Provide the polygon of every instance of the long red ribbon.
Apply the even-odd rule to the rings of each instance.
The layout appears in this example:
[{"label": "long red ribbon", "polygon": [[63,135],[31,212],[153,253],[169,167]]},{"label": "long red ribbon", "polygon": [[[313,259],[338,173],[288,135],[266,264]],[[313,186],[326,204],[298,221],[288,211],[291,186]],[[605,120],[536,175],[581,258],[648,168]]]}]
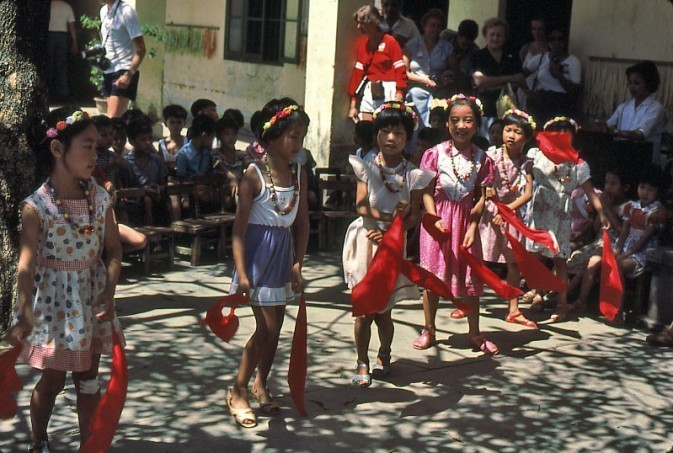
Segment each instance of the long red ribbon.
[{"label": "long red ribbon", "polygon": [[296,408],[301,415],[309,416],[305,406],[305,388],[307,373],[307,318],[305,298],[303,293],[302,293],[297,316],[292,344],[288,375],[288,382],[292,398]]},{"label": "long red ribbon", "polygon": [[16,372],[15,364],[23,346],[16,346],[0,355],[0,419],[11,419],[16,415],[17,409],[17,404],[11,393],[20,391],[23,386]]},{"label": "long red ribbon", "polygon": [[505,227],[504,232],[508,239],[516,260],[528,286],[540,290],[547,291],[564,292],[567,287],[567,283],[559,278],[552,272],[539,260],[525,249],[516,238],[513,237]]},{"label": "long red ribbon", "polygon": [[438,229],[435,225],[437,221],[442,219],[438,216],[427,213],[422,214],[421,223],[430,236],[437,241],[441,243],[445,242],[450,239],[450,234],[446,231],[442,231]]},{"label": "long red ribbon", "polygon": [[523,292],[518,288],[512,287],[501,280],[499,276],[486,267],[483,262],[478,259],[468,252],[466,247],[460,246],[460,253],[470,267],[482,281],[492,288],[497,295],[505,299],[512,299],[523,295]]},{"label": "long red ribbon", "polygon": [[603,243],[600,290],[599,295],[599,308],[602,314],[612,321],[615,319],[621,305],[623,293],[623,289],[618,267],[614,253],[612,249],[610,238],[605,228],[603,231]]},{"label": "long red ribbon", "polygon": [[113,335],[113,349],[111,369],[111,377],[106,391],[97,406],[91,420],[90,427],[91,435],[78,452],[82,453],[94,453],[107,452],[115,434],[126,399],[128,383],[128,370],[126,357],[121,342],[120,335],[115,331]]},{"label": "long red ribbon", "polygon": [[360,282],[353,287],[351,292],[352,310],[353,316],[360,316],[378,313],[385,309],[393,292],[400,270],[404,245],[402,238],[403,233],[402,214],[396,216],[391,225],[384,235],[372,260],[365,276]]},{"label": "long red ribbon", "polygon": [[538,230],[531,228],[524,224],[515,212],[506,205],[493,199],[499,213],[505,222],[509,224],[516,230],[524,236],[546,247],[555,254],[558,253],[558,244],[555,237],[551,232]]},{"label": "long red ribbon", "polygon": [[572,134],[568,132],[543,132],[537,134],[536,138],[538,142],[538,147],[546,157],[554,163],[558,165],[565,162],[570,162],[576,165],[579,161],[579,155],[572,145]]},{"label": "long red ribbon", "polygon": [[[201,322],[209,327],[213,333],[226,342],[229,342],[235,334],[239,326],[239,320],[235,313],[235,309],[240,305],[244,305],[249,303],[249,298],[241,294],[233,294],[225,296],[220,299],[207,310],[206,316]],[[225,317],[221,310],[226,306],[231,307],[229,314]]]}]

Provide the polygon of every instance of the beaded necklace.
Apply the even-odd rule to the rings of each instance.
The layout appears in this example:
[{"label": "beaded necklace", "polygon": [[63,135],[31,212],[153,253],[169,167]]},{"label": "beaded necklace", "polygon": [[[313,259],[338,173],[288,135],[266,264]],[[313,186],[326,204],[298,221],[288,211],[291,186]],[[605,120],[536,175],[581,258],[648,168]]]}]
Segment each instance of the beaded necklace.
[{"label": "beaded necklace", "polygon": [[515,184],[511,184],[507,176],[506,168],[505,163],[505,145],[503,145],[501,149],[500,173],[501,179],[508,191],[515,191],[519,189],[519,183],[521,175],[520,169],[515,166],[517,170],[515,176],[513,180]]},{"label": "beaded necklace", "polygon": [[69,223],[73,230],[85,235],[90,235],[94,233],[95,213],[92,198],[91,200],[89,185],[87,182],[80,180],[79,184],[84,193],[87,203],[89,218],[89,223],[84,225],[76,225],[67,211],[62,201],[58,196],[49,179],[48,178],[46,185],[50,192],[58,211],[65,219]]},{"label": "beaded necklace", "polygon": [[[450,154],[449,155],[452,171],[455,176],[458,180],[462,180],[465,181],[469,179],[474,171],[475,167],[474,158],[475,158],[475,154],[472,147],[470,147],[470,152],[469,163],[470,167],[468,172],[461,175],[456,169],[456,165],[454,160],[455,156]],[[459,154],[460,152],[455,153]]]},{"label": "beaded necklace", "polygon": [[270,166],[269,166],[267,154],[265,154],[264,159],[269,185],[269,190],[271,194],[271,199],[274,209],[279,215],[284,216],[290,213],[294,208],[298,199],[299,194],[296,168],[290,163],[292,174],[292,182],[294,189],[294,191],[292,199],[288,206],[284,209],[280,208],[274,184],[272,179]]},{"label": "beaded necklace", "polygon": [[555,163],[554,168],[554,172],[555,176],[560,183],[564,183],[568,182],[571,178],[572,169],[568,167],[566,174],[562,176],[560,175],[559,168],[561,168],[562,164],[560,165],[556,165]]},{"label": "beaded necklace", "polygon": [[[379,152],[376,157],[376,163],[379,169],[381,178],[387,190],[392,193],[399,193],[402,188],[406,185],[407,175],[407,160],[403,158],[401,164],[395,169],[389,169],[383,166],[381,155]],[[401,175],[402,181],[399,185],[399,187],[395,187],[388,179],[387,174],[394,175]]]}]

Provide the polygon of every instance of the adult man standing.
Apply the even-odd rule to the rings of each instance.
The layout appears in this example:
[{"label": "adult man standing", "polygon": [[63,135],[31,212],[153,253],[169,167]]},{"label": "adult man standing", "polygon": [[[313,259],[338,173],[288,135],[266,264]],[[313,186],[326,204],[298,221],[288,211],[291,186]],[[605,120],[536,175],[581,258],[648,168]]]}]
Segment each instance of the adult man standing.
[{"label": "adult man standing", "polygon": [[[51,7],[49,29],[48,68],[48,82],[50,101],[64,101],[68,99],[69,91],[67,73],[67,65],[68,49],[74,56],[78,51],[75,26],[75,19],[73,11],[70,5],[62,0],[51,0]],[[68,44],[68,37],[70,37],[70,47]]]},{"label": "adult man standing", "polygon": [[102,96],[107,97],[107,116],[112,117],[119,117],[127,110],[129,101],[134,101],[136,97],[139,79],[139,67],[146,53],[146,48],[137,14],[133,7],[119,0],[100,0],[103,5],[100,11],[101,23],[101,36],[106,52],[105,56],[110,62],[110,67],[104,70],[104,79],[102,89]]},{"label": "adult man standing", "polygon": [[384,18],[390,29],[390,33],[398,42],[401,48],[405,47],[407,41],[420,35],[419,31],[414,21],[402,15],[401,12],[402,0],[382,0],[381,5]]}]

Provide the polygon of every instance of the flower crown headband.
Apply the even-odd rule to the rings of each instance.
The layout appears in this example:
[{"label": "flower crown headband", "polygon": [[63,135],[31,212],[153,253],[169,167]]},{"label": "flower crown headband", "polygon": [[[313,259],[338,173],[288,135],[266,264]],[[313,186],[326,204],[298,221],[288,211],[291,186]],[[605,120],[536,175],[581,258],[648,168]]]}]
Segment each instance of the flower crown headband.
[{"label": "flower crown headband", "polygon": [[525,120],[531,127],[535,131],[537,126],[534,120],[533,116],[519,109],[514,108],[506,111],[502,117],[503,121],[508,115],[513,115],[518,116]]},{"label": "flower crown headband", "polygon": [[433,99],[431,104],[431,108],[441,107],[446,110],[450,110],[453,104],[460,100],[466,101],[475,104],[478,108],[481,115],[483,115],[483,105],[481,101],[477,98],[472,96],[467,96],[464,94],[460,93],[454,95],[449,99]]},{"label": "flower crown headband", "polygon": [[413,108],[403,103],[399,102],[386,102],[377,108],[373,113],[374,120],[383,110],[392,109],[399,110],[408,114],[412,117],[414,125],[414,129],[418,124],[418,117]]},{"label": "flower crown headband", "polygon": [[549,126],[559,122],[566,121],[570,123],[574,128],[576,133],[579,132],[579,126],[577,122],[571,118],[563,116],[557,116],[559,117],[555,117],[544,124],[543,129],[543,130],[547,130]]},{"label": "flower crown headband", "polygon": [[79,121],[84,120],[90,119],[90,115],[82,110],[74,112],[64,120],[58,121],[54,127],[48,129],[44,140],[56,138],[60,132],[65,130],[69,126]]},{"label": "flower crown headband", "polygon": [[268,130],[278,121],[283,119],[291,115],[295,111],[303,111],[303,106],[294,104],[289,106],[288,106],[279,111],[271,117],[269,121],[268,121],[263,125],[262,138]]}]

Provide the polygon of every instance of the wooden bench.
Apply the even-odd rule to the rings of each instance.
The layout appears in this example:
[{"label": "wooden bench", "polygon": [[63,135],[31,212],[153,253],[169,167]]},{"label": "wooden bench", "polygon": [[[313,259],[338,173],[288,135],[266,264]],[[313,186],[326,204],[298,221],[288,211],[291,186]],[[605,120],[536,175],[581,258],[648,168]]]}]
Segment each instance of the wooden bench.
[{"label": "wooden bench", "polygon": [[[323,224],[318,228],[322,228],[319,232],[320,237],[319,241],[321,249],[327,248],[327,238],[334,239],[335,235],[335,226],[336,222],[342,219],[347,220],[352,220],[358,217],[354,206],[356,190],[356,181],[351,177],[342,176],[340,169],[330,168],[317,168],[315,172],[318,183],[318,194],[320,214]],[[335,203],[331,206],[325,206],[325,193],[333,196]]]}]

